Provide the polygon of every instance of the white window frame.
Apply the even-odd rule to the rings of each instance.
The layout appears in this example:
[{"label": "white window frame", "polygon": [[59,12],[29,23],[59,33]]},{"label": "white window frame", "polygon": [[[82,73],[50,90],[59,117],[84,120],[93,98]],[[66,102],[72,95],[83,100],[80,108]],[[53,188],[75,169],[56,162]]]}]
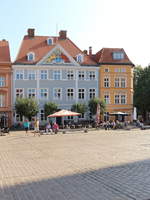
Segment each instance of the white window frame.
[{"label": "white window frame", "polygon": [[4,93],[0,93],[0,108],[5,107],[6,107],[6,103],[5,105],[6,101],[6,94]]},{"label": "white window frame", "polygon": [[67,79],[68,80],[74,80],[75,76],[74,70],[70,69],[68,70],[67,71],[67,75],[66,73]]},{"label": "white window frame", "polygon": [[88,79],[91,80],[96,80],[96,71],[88,71]]},{"label": "white window frame", "polygon": [[125,77],[120,77],[120,87],[122,88],[126,88],[126,82],[127,82]]},{"label": "white window frame", "polygon": [[104,86],[105,88],[109,88],[110,86],[110,78],[108,77],[104,77]]},{"label": "white window frame", "polygon": [[92,99],[96,97],[96,88],[89,88],[89,99]]},{"label": "white window frame", "polygon": [[104,96],[104,100],[106,104],[110,104],[110,97],[109,93],[105,93]]},{"label": "white window frame", "polygon": [[[114,103],[117,104],[125,105],[127,102],[127,94],[123,93],[116,93],[114,96]],[[117,97],[117,101],[119,102],[116,102],[116,95]]]},{"label": "white window frame", "polygon": [[[85,88],[78,88],[78,98],[80,100],[85,100],[86,99],[85,96],[86,92],[85,94],[86,91]],[[81,98],[79,98],[80,96],[84,96]],[[79,91],[82,90],[84,91]]]},{"label": "white window frame", "polygon": [[6,85],[6,80],[5,76],[0,76],[0,87],[5,87]]},{"label": "white window frame", "polygon": [[60,70],[55,69],[57,70],[53,70],[53,80],[61,80],[63,78],[61,77],[62,71]]},{"label": "white window frame", "polygon": [[114,86],[115,88],[119,88],[120,86],[120,78],[119,77],[115,77],[115,81]]},{"label": "white window frame", "polygon": [[[17,69],[15,73],[15,79],[18,80],[24,80],[24,70],[21,69]],[[17,77],[18,75],[18,79]]]},{"label": "white window frame", "polygon": [[[62,100],[62,88],[53,88],[53,99],[56,100]],[[60,96],[57,94],[60,93]],[[56,90],[60,90],[60,92],[58,91]]]},{"label": "white window frame", "polygon": [[86,80],[85,73],[85,71],[83,70],[79,70],[78,73],[78,80]]},{"label": "white window frame", "polygon": [[28,75],[28,80],[36,80],[36,71],[34,70],[29,70],[27,71]]},{"label": "white window frame", "polygon": [[[27,60],[30,61],[34,61],[35,59],[35,53],[33,52],[29,52],[27,55]],[[30,57],[31,56],[33,57]]]},{"label": "white window frame", "polygon": [[[28,94],[28,98],[36,98],[37,94],[36,96],[36,88],[28,88],[27,92]],[[34,90],[34,92],[32,91],[30,90]],[[29,97],[29,95],[30,95],[30,96]]]},{"label": "white window frame", "polygon": [[[15,88],[15,97],[18,98],[24,98],[24,88]],[[18,94],[17,90],[19,90],[19,97],[18,95],[17,97],[17,92]],[[21,89],[22,91],[21,93],[20,91]]]},{"label": "white window frame", "polygon": [[[40,88],[40,99],[43,100],[49,99],[48,98],[48,88]],[[42,93],[45,94],[43,93],[47,94],[46,96],[44,95],[43,97],[41,94],[42,94],[41,91],[44,90],[46,91]]]},{"label": "white window frame", "polygon": [[124,52],[113,52],[113,60],[120,60],[124,59]]},{"label": "white window frame", "polygon": [[48,80],[48,70],[42,69],[44,70],[40,70],[40,80]]},{"label": "white window frame", "polygon": [[[70,101],[74,100],[75,96],[75,89],[73,88],[67,88],[66,91],[66,98],[69,102]],[[68,89],[69,90],[74,90],[72,91],[74,92],[70,91],[70,93],[69,93]],[[70,96],[67,94],[71,94],[73,93],[73,96],[71,95]]]}]

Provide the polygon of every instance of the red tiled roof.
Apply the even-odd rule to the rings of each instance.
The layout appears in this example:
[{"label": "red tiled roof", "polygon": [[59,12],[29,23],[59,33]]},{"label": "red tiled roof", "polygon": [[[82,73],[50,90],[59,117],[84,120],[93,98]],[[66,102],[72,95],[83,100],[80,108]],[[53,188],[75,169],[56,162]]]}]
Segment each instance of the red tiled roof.
[{"label": "red tiled roof", "polygon": [[[93,56],[93,57],[97,63],[102,64],[127,64],[134,65],[130,60],[127,55],[123,48],[102,48],[101,50],[94,55]],[[124,58],[122,59],[113,59],[113,53],[117,53],[115,52],[120,52],[124,53]]]},{"label": "red tiled roof", "polygon": [[10,63],[11,61],[10,56],[9,45],[8,41],[4,40],[0,41],[0,64],[3,63]]},{"label": "red tiled roof", "polygon": [[[62,46],[68,54],[74,58],[78,55],[78,54],[83,53],[69,38],[67,38],[63,40],[59,40],[59,38],[57,37],[44,36],[40,36],[28,37],[28,35],[24,36],[20,49],[16,59],[14,63],[17,64],[35,64],[39,62],[44,56],[58,44]],[[96,65],[96,62],[93,60],[87,55],[85,55],[84,58],[84,62],[80,64],[85,65]],[[30,52],[34,52],[35,56],[35,60],[33,61],[28,61],[27,58],[27,54]],[[46,42],[48,38],[53,38],[54,42],[54,45],[47,45],[47,42]]]}]

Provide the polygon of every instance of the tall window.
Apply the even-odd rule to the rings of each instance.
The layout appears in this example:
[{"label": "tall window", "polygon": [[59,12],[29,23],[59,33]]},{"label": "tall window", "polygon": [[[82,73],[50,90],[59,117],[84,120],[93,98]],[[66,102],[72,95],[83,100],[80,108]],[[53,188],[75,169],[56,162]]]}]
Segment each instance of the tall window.
[{"label": "tall window", "polygon": [[126,104],[126,95],[124,94],[116,94],[115,97],[115,104]]},{"label": "tall window", "polygon": [[89,99],[91,99],[95,97],[96,95],[96,89],[94,88],[90,89],[89,90]]},{"label": "tall window", "polygon": [[59,100],[62,99],[62,89],[60,88],[54,88],[53,91],[53,96],[55,100]]},{"label": "tall window", "polygon": [[119,104],[120,103],[120,99],[119,95],[115,95],[115,104]]},{"label": "tall window", "polygon": [[78,99],[85,99],[85,89],[78,89]]},{"label": "tall window", "polygon": [[48,78],[48,71],[46,70],[41,70],[40,73],[40,79],[43,80],[47,80]]},{"label": "tall window", "polygon": [[4,94],[0,94],[0,107],[5,107],[5,95]]},{"label": "tall window", "polygon": [[122,87],[120,88],[125,88],[126,86],[126,78],[122,77],[119,77],[115,78],[115,87],[117,88]]},{"label": "tall window", "polygon": [[126,86],[126,79],[125,78],[121,78],[121,88],[125,88]]},{"label": "tall window", "polygon": [[74,89],[72,88],[68,88],[67,91],[67,99],[69,100],[73,100],[74,98]]},{"label": "tall window", "polygon": [[16,70],[16,80],[23,80],[24,76],[24,71],[22,70]]},{"label": "tall window", "polygon": [[44,88],[42,89],[40,89],[40,95],[41,99],[47,99],[48,97],[48,89]]},{"label": "tall window", "polygon": [[23,88],[17,88],[16,91],[16,98],[23,98],[24,94],[24,92]]},{"label": "tall window", "polygon": [[61,71],[59,70],[54,70],[53,73],[53,79],[56,80],[60,80],[61,78]]},{"label": "tall window", "polygon": [[73,80],[74,78],[74,71],[72,70],[68,70],[67,73],[67,79],[69,80]]},{"label": "tall window", "polygon": [[5,85],[5,77],[4,76],[0,76],[0,87],[4,87]]},{"label": "tall window", "polygon": [[122,94],[121,97],[121,104],[126,104],[126,95]]},{"label": "tall window", "polygon": [[28,79],[31,80],[35,80],[36,78],[36,74],[35,70],[28,70]]},{"label": "tall window", "polygon": [[110,103],[110,99],[109,94],[104,94],[104,100],[106,104],[109,104]]},{"label": "tall window", "polygon": [[96,78],[96,76],[95,71],[89,71],[88,74],[88,79],[91,80],[95,80]]},{"label": "tall window", "polygon": [[106,77],[104,79],[104,87],[108,88],[109,86],[109,79],[110,78]]},{"label": "tall window", "polygon": [[119,85],[120,79],[119,78],[115,78],[115,87],[118,88],[119,88],[120,84]]},{"label": "tall window", "polygon": [[46,120],[45,114],[43,109],[41,110],[40,111],[40,120],[42,121]]},{"label": "tall window", "polygon": [[29,88],[28,91],[28,97],[31,98],[35,98],[36,96],[36,89],[34,88]]},{"label": "tall window", "polygon": [[78,74],[78,79],[81,80],[85,80],[85,72],[83,71],[79,71]]}]

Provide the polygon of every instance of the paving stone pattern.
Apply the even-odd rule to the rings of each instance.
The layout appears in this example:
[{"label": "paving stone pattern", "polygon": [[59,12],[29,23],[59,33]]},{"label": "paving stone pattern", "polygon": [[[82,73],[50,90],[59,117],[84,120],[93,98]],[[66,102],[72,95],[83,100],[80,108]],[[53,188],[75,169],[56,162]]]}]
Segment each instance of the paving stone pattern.
[{"label": "paving stone pattern", "polygon": [[102,130],[96,131],[92,131],[87,133],[79,132],[68,134],[46,135],[34,137],[32,133],[26,136],[24,131],[16,132],[11,132],[10,136],[0,136],[0,200],[146,200],[150,199],[150,130],[140,130],[136,129],[131,131],[123,131],[119,130],[115,131],[106,131]]}]

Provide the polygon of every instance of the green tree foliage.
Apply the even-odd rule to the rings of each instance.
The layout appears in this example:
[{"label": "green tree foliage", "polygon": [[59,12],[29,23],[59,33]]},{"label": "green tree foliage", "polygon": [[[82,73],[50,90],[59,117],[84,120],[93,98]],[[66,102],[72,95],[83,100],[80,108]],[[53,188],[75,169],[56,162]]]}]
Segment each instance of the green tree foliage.
[{"label": "green tree foliage", "polygon": [[142,69],[141,67],[136,67],[134,71],[134,106],[137,107],[138,113],[142,115],[144,120],[147,120],[147,112],[150,112],[150,66],[147,67]]},{"label": "green tree foliage", "polygon": [[52,102],[49,102],[45,103],[44,107],[45,117],[46,117],[51,114],[52,114],[57,111],[58,111],[58,105],[56,103]]},{"label": "green tree foliage", "polygon": [[71,108],[72,111],[77,112],[82,114],[86,112],[87,111],[87,107],[86,104],[76,103],[77,104],[73,104]]},{"label": "green tree foliage", "polygon": [[37,103],[34,99],[24,98],[17,98],[15,104],[16,113],[20,115],[21,117],[24,116],[30,120],[31,120],[32,117],[36,116],[39,110],[38,104]]},{"label": "green tree foliage", "polygon": [[94,98],[90,100],[88,104],[90,112],[93,114],[91,115],[95,115],[97,111],[97,105],[100,104],[100,113],[102,114],[105,112],[106,108],[106,104],[104,100],[100,100],[99,98]]}]

